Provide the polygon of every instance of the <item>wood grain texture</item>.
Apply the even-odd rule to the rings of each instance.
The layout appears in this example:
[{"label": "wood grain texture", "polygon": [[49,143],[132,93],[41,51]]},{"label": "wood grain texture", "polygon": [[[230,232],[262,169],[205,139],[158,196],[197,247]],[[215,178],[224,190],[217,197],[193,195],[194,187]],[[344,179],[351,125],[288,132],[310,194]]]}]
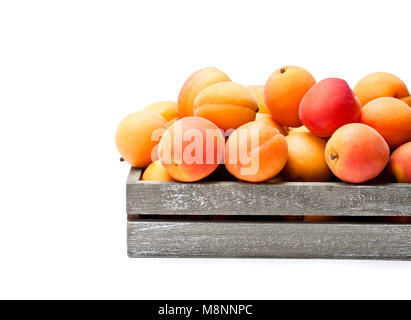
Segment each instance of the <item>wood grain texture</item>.
[{"label": "wood grain texture", "polygon": [[305,258],[362,259],[411,260],[411,224],[349,224],[327,223],[296,223],[230,222],[180,222],[139,220],[141,221],[128,221],[128,253],[130,257],[182,257],[261,258]]},{"label": "wood grain texture", "polygon": [[127,214],[200,215],[325,215],[348,216],[411,216],[411,184],[354,185],[343,183],[268,183],[256,184],[241,182],[212,182],[190,183],[140,181],[141,169],[132,168],[127,182]]}]

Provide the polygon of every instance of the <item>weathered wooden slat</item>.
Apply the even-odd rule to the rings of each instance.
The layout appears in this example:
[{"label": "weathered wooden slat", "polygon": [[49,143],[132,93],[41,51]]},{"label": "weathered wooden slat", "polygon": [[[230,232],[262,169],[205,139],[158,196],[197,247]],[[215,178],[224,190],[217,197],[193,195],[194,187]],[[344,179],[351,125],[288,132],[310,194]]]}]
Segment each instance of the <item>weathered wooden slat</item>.
[{"label": "weathered wooden slat", "polygon": [[131,167],[129,174],[127,178],[127,185],[130,184],[134,184],[138,182],[142,182],[141,180],[143,169],[141,168],[137,168]]},{"label": "weathered wooden slat", "polygon": [[130,257],[222,257],[233,258],[237,257],[262,258],[308,258],[363,259],[411,260],[411,224],[350,224],[328,223],[298,223],[230,222],[181,222],[140,220],[128,222],[128,253]]},{"label": "weathered wooden slat", "polygon": [[257,184],[238,182],[213,182],[191,183],[165,182],[153,182],[139,181],[141,173],[139,169],[132,168],[127,183],[127,214],[198,215],[323,215],[346,216],[411,216],[411,184],[355,185],[343,183],[269,183]]}]

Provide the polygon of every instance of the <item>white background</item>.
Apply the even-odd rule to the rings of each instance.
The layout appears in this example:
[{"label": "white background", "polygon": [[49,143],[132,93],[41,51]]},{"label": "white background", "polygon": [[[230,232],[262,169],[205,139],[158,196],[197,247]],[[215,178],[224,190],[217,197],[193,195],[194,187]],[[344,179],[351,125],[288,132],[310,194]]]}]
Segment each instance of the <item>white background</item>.
[{"label": "white background", "polygon": [[116,125],[126,115],[159,100],[176,99],[181,85],[190,74],[201,67],[216,66],[225,72],[235,81],[246,85],[263,84],[272,71],[288,63],[309,69],[318,80],[327,77],[343,77],[353,86],[362,76],[375,71],[389,71],[411,84],[410,53],[410,1],[290,1],[73,1],[0,1],[0,134],[1,138],[0,177],[0,298],[314,298],[411,298],[411,264],[406,262],[264,260],[150,259],[128,259],[126,253],[125,181],[129,169],[127,164],[121,163],[113,142]]}]

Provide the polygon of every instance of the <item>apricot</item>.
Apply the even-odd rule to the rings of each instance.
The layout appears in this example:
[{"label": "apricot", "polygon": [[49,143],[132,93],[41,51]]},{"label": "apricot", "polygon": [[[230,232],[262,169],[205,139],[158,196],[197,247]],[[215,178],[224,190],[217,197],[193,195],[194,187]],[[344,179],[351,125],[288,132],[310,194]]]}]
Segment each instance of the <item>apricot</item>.
[{"label": "apricot", "polygon": [[201,180],[211,174],[218,166],[222,161],[224,156],[225,140],[221,131],[218,127],[209,120],[199,117],[186,117],[176,121],[169,127],[160,140],[158,151],[160,161],[172,178],[179,181],[190,182]]},{"label": "apricot", "polygon": [[411,140],[411,108],[404,102],[395,98],[387,97],[383,97],[371,101],[364,106],[361,111],[361,122],[374,128],[383,136],[390,148],[395,148]]},{"label": "apricot", "polygon": [[176,121],[183,118],[182,116],[177,116],[168,121],[168,126],[170,126]]},{"label": "apricot", "polygon": [[300,105],[299,114],[302,122],[307,129],[314,134],[321,137],[329,137],[339,128],[344,125],[350,123],[359,122],[361,114],[361,107],[357,99],[345,80],[336,78],[328,78],[319,82],[312,87],[303,98]]},{"label": "apricot", "polygon": [[278,130],[262,121],[254,121],[243,125],[234,131],[230,136],[226,144],[225,165],[230,173],[239,179],[250,182],[259,182],[268,180],[276,176],[282,170],[286,163],[288,154],[287,147],[287,143],[284,136],[280,134]]},{"label": "apricot", "polygon": [[332,174],[325,160],[325,156],[324,156],[326,144],[327,143],[324,139],[317,137],[311,133],[305,132],[297,132],[286,137],[288,148],[288,159],[283,171],[283,174],[286,180],[294,181],[315,182],[322,182],[329,181],[332,175]]},{"label": "apricot", "polygon": [[385,140],[376,130],[371,127],[361,123],[351,123],[343,126],[336,131],[328,141],[325,150],[325,156],[327,164],[333,173],[340,179],[346,182],[355,183],[360,183],[377,177],[384,169],[388,162],[389,158],[390,150]]},{"label": "apricot", "polygon": [[172,181],[171,177],[166,170],[159,160],[152,162],[145,170],[142,176],[142,180],[149,181]]},{"label": "apricot", "polygon": [[265,103],[273,118],[276,122],[284,126],[291,127],[298,127],[302,125],[299,116],[299,106],[303,97],[316,82],[313,76],[309,72],[302,68],[294,66],[286,66],[275,71],[268,79],[264,88],[264,97]]},{"label": "apricot", "polygon": [[205,118],[211,121],[223,130],[235,129],[244,124],[255,120],[256,114],[258,108],[257,101],[249,89],[237,83],[231,82],[221,82],[209,86],[200,92],[194,102],[194,115],[196,116]]},{"label": "apricot", "polygon": [[159,113],[167,122],[171,121],[174,118],[178,117],[178,107],[176,102],[174,101],[160,101],[162,102],[157,102],[150,105],[145,108],[145,110],[147,110]]},{"label": "apricot", "polygon": [[133,167],[147,167],[152,161],[151,155],[153,150],[157,145],[162,133],[167,129],[167,122],[162,116],[157,113],[151,111],[143,110],[129,115],[121,121],[117,128],[115,135],[115,140],[116,146],[122,157]]},{"label": "apricot", "polygon": [[248,86],[248,88],[253,94],[257,101],[258,107],[258,113],[268,114],[271,115],[271,114],[266,105],[264,99],[264,86],[260,85],[250,85],[252,86]]},{"label": "apricot", "polygon": [[398,148],[392,153],[389,164],[389,169],[391,173],[395,176],[397,182],[404,183],[411,183],[411,141]]},{"label": "apricot", "polygon": [[296,128],[290,128],[288,131],[289,136],[291,134],[302,132],[310,132],[305,126],[301,126]]},{"label": "apricot", "polygon": [[199,70],[194,73],[186,80],[181,89],[179,94],[178,101],[178,111],[181,116],[193,116],[193,107],[194,101],[200,91],[209,86],[216,83],[230,81],[232,80],[224,73],[218,69],[214,67],[208,67]]},{"label": "apricot", "polygon": [[288,135],[287,134],[287,132],[285,128],[277,123],[273,120],[271,115],[263,113],[257,113],[256,116],[255,121],[262,121],[268,124],[273,126],[275,128],[284,136]]},{"label": "apricot", "polygon": [[411,96],[404,82],[396,76],[389,73],[383,72],[376,72],[366,76],[359,81],[355,86],[354,91],[356,95],[359,99],[362,106],[364,106],[369,102],[375,99],[382,97],[392,97],[400,99],[405,98]]},{"label": "apricot", "polygon": [[410,96],[400,99],[407,104],[409,106],[411,106],[411,96]]}]

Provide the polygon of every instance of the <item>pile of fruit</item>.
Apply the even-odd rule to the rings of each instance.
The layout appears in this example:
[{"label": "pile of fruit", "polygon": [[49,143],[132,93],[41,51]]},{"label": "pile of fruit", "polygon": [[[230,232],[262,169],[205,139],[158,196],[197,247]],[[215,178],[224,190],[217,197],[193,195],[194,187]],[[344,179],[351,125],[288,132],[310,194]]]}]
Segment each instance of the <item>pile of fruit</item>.
[{"label": "pile of fruit", "polygon": [[199,70],[190,76],[183,85],[178,96],[178,103],[171,101],[158,102],[128,116],[120,122],[115,137],[116,145],[123,159],[135,167],[145,167],[142,180],[152,180],[192,182],[202,180],[221,167],[237,179],[250,182],[283,181],[321,182],[339,179],[351,183],[362,183],[368,181],[389,182],[393,181],[411,183],[411,96],[404,82],[392,74],[381,72],[370,74],[359,81],[353,91],[344,79],[330,78],[317,82],[309,72],[300,67],[286,66],[272,73],[264,86],[257,85],[246,87],[233,81],[222,71],[211,67]]}]

